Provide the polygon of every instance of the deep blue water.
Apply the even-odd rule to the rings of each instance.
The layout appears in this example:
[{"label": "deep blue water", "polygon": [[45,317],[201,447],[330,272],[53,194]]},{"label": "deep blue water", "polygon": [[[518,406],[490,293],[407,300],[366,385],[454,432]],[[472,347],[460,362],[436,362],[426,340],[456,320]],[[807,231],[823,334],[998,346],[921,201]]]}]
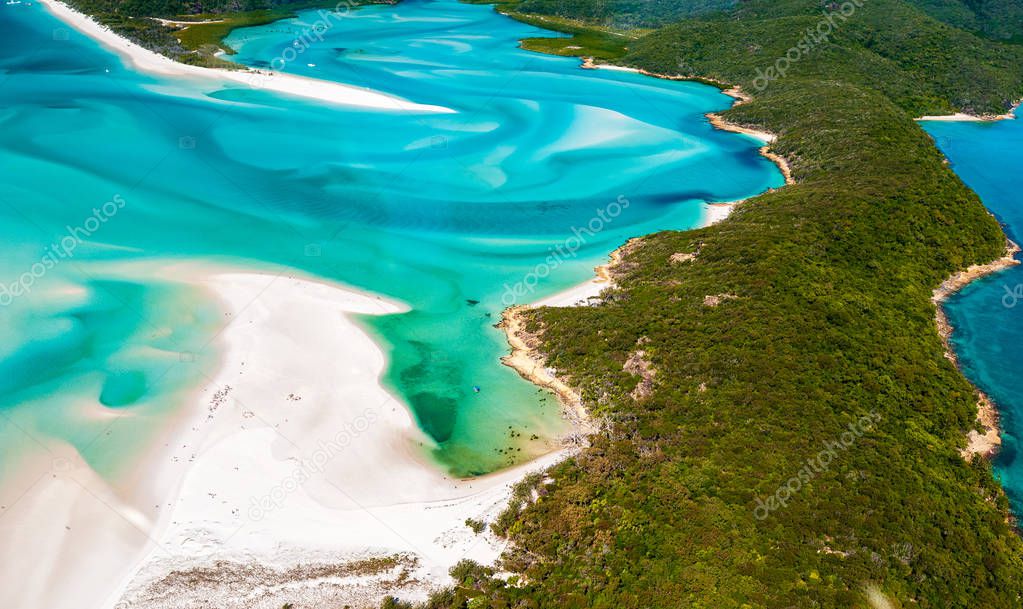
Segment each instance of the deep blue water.
[{"label": "deep blue water", "polygon": [[[705,202],[741,199],[783,183],[777,168],[757,154],[758,141],[711,129],[703,114],[730,106],[731,100],[707,85],[662,81],[622,72],[580,70],[578,61],[518,50],[516,40],[542,32],[504,17],[487,7],[444,0],[365,8],[333,22],[326,35],[282,67],[288,71],[347,82],[451,109],[454,113],[376,111],[300,100],[232,84],[226,88],[136,73],[98,44],[64,26],[39,5],[0,6],[0,278],[8,289],[36,268],[28,294],[0,301],[0,345],[0,462],[9,469],[18,453],[49,437],[73,443],[99,472],[112,472],[182,400],[188,389],[205,381],[216,356],[217,304],[190,285],[162,277],[160,270],[175,261],[206,262],[258,270],[294,269],[405,301],[411,312],[362,319],[391,359],[385,380],[435,441],[434,456],[457,473],[484,473],[507,463],[494,449],[507,443],[508,426],[541,439],[524,443],[523,456],[538,453],[560,424],[555,407],[498,360],[508,347],[494,324],[509,301],[531,300],[584,280],[609,252],[633,235],[700,224]],[[312,11],[295,19],[237,32],[230,38],[243,63],[270,65],[318,18]],[[50,247],[90,221],[94,225],[69,256],[54,259]],[[95,413],[114,408],[133,414],[112,427]],[[87,219],[117,196],[121,202],[99,225]],[[552,265],[545,262],[552,250],[570,243],[574,253]],[[600,214],[615,210],[613,219],[579,238]],[[527,295],[509,299],[507,288],[529,282]],[[179,353],[195,354],[197,361],[182,366]]]},{"label": "deep blue water", "polygon": [[[997,404],[1001,418],[1003,445],[994,465],[1017,515],[1023,515],[1023,461],[1020,457],[1020,441],[1023,436],[1023,268],[1018,266],[970,284],[949,300],[945,308],[954,329],[952,342],[965,374]],[[990,211],[1002,222],[1009,237],[1019,244],[1023,230],[1023,191],[1020,187],[1020,177],[1023,173],[1023,121],[1017,119],[990,123],[948,122],[926,122],[924,126],[950,161],[954,170],[981,198]]]}]

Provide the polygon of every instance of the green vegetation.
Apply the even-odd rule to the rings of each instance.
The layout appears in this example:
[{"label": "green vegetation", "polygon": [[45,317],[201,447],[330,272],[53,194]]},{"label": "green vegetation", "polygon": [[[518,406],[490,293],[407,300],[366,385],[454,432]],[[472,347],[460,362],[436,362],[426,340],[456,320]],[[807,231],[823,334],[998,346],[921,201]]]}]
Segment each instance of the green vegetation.
[{"label": "green vegetation", "polygon": [[638,27],[655,27],[674,22],[681,19],[710,14],[732,8],[736,4],[736,0],[659,0],[655,2],[639,0],[609,0],[597,2],[590,0],[522,0],[518,8],[522,13],[583,19],[589,22],[615,28]]},{"label": "green vegetation", "polygon": [[[235,54],[234,50],[223,42],[234,29],[262,25],[296,16],[297,11],[316,8],[334,8],[340,5],[344,12],[357,5],[389,3],[393,0],[286,0],[223,0],[195,4],[177,0],[130,1],[108,0],[65,0],[74,8],[93,17],[116,32],[144,47],[183,63],[212,67],[238,69],[240,65],[217,57],[218,53]],[[157,19],[174,22],[166,25]]]},{"label": "green vegetation", "polygon": [[468,3],[477,4],[493,4],[497,10],[517,20],[534,26],[568,35],[564,37],[542,37],[526,38],[521,41],[522,48],[533,51],[558,55],[573,56],[585,56],[607,61],[619,60],[626,54],[629,43],[639,38],[652,30],[632,27],[613,27],[609,25],[600,25],[581,19],[580,15],[571,13],[566,17],[556,13],[531,14],[523,11],[523,4],[518,0],[501,0],[495,3],[487,0],[463,0]]},{"label": "green vegetation", "polygon": [[412,609],[413,605],[411,603],[402,601],[392,596],[386,596],[381,603],[381,609]]},{"label": "green vegetation", "polygon": [[97,21],[124,37],[146,48],[186,63],[197,63],[198,58],[192,53],[185,49],[173,34],[174,30],[152,19],[113,12],[97,12],[89,3],[78,0],[70,0],[66,3],[84,13],[90,15]]},{"label": "green vegetation", "polygon": [[[665,26],[630,43],[621,63],[665,74],[693,75],[743,84],[754,100],[723,113],[730,121],[779,133],[773,150],[789,159],[797,184],[753,198],[723,223],[700,230],[652,234],[630,247],[614,270],[619,284],[599,307],[537,309],[526,313],[530,330],[540,332],[549,363],[582,392],[592,413],[608,423],[580,455],[523,484],[492,529],[516,542],[498,568],[518,574],[506,582],[479,565],[459,564],[454,588],[436,594],[425,607],[696,608],[1015,608],[1023,594],[1023,542],[1009,523],[1007,501],[984,460],[964,461],[959,452],[977,416],[974,390],[943,354],[930,295],[954,271],[1001,256],[1006,241],[997,223],[947,166],[912,115],[960,110],[999,113],[1023,94],[1023,51],[954,27],[901,0],[869,0],[835,32],[758,92],[755,80],[821,19],[820,5],[811,0],[751,0],[723,19],[714,16]],[[864,415],[878,418],[825,466],[800,479],[802,470]],[[638,352],[654,371],[652,393],[638,398],[632,393],[642,378],[630,371]],[[759,508],[795,477],[799,488],[776,509]]]},{"label": "green vegetation", "polygon": [[1015,0],[913,0],[914,4],[936,18],[959,28],[976,32],[982,35],[998,39],[1019,41],[1023,40],[1019,32],[1023,32],[1023,7]]},{"label": "green vegetation", "polygon": [[496,520],[491,526],[491,530],[498,536],[506,536],[511,526],[515,524],[525,508],[529,506],[535,498],[546,496],[546,489],[544,485],[544,476],[539,473],[534,473],[525,477],[513,487],[508,507]]},{"label": "green vegetation", "polygon": [[575,56],[584,55],[606,61],[619,60],[627,53],[627,44],[639,38],[645,32],[633,30],[620,31],[605,27],[588,26],[577,20],[550,16],[536,16],[515,12],[508,15],[518,20],[539,27],[571,35],[565,38],[539,37],[522,39],[521,46],[528,50],[559,55]]},{"label": "green vegetation", "polygon": [[[868,0],[845,22],[839,21],[828,41],[815,46],[808,56],[791,63],[784,80],[844,82],[878,90],[913,115],[948,113],[955,108],[979,112],[1002,112],[1023,93],[1020,83],[1023,48],[1013,45],[995,44],[936,21],[900,1]],[[735,21],[692,21],[666,27],[634,43],[625,62],[661,73],[698,74],[740,84],[752,94],[758,89],[754,79],[800,42],[807,28],[815,28],[823,19],[813,2],[796,1],[776,4],[769,10],[754,2],[743,9],[743,18]]]},{"label": "green vegetation", "polygon": [[[218,15],[210,15],[204,16],[213,22],[186,26],[179,30],[175,34],[185,48],[191,50],[197,50],[212,47],[223,51],[229,55],[235,54],[235,50],[224,43],[224,39],[235,29],[269,24],[279,20],[294,17],[299,7],[284,7]],[[300,8],[310,8],[313,6],[304,6]]]}]

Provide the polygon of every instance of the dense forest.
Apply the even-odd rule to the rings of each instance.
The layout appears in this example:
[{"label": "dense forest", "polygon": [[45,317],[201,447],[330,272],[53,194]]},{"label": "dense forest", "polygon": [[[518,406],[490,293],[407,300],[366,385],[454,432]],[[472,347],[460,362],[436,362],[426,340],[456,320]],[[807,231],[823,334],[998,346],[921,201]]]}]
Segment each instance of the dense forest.
[{"label": "dense forest", "polygon": [[935,18],[960,28],[998,39],[1019,41],[1023,35],[1023,6],[1016,0],[914,0],[914,4]]},{"label": "dense forest", "polygon": [[[616,28],[629,27],[649,28],[662,26],[683,19],[695,17],[711,17],[730,18],[741,13],[741,8],[755,3],[732,0],[511,0],[517,11],[526,14],[554,16],[584,20],[591,24]],[[909,4],[937,20],[966,31],[1001,40],[1019,40],[1023,30],[1023,5],[1017,0],[908,0]],[[773,15],[778,16],[795,8],[782,0]],[[830,3],[821,2],[821,8]]]},{"label": "dense forest", "polygon": [[827,36],[799,48],[802,37],[842,4],[809,0],[748,0],[731,9],[623,37],[609,32],[606,21],[568,3],[555,21],[528,14],[530,0],[499,5],[516,17],[577,34],[574,39],[526,42],[530,48],[600,56],[655,73],[703,78],[742,86],[754,99],[723,114],[729,121],[778,133],[773,150],[789,160],[797,183],[749,200],[722,224],[698,230],[655,234],[630,245],[613,271],[619,285],[596,307],[539,309],[525,312],[549,364],[582,393],[592,414],[607,423],[580,455],[521,485],[508,512],[489,526],[515,543],[496,570],[464,562],[453,570],[458,586],[436,594],[425,607],[678,608],[1015,608],[1023,595],[1023,546],[987,461],[961,457],[966,432],[976,425],[976,392],[947,358],[936,330],[931,292],[954,271],[1001,256],[1007,242],[997,222],[952,172],[912,116],[960,111],[1002,113],[1023,94],[1023,48],[994,41],[1006,37],[979,26],[977,5],[868,0],[852,5]]},{"label": "dense forest", "polygon": [[653,2],[646,0],[608,0],[597,2],[590,0],[523,0],[518,6],[519,11],[527,14],[548,15],[576,18],[613,27],[654,27],[694,16],[710,14],[734,7],[735,0],[660,0]]}]

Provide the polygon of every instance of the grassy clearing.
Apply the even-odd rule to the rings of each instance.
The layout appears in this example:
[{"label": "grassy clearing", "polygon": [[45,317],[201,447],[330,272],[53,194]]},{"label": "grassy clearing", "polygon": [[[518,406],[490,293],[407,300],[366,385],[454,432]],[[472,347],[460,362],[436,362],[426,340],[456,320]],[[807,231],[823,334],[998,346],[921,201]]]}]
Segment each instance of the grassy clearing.
[{"label": "grassy clearing", "polygon": [[506,14],[519,21],[538,27],[571,35],[569,38],[538,37],[526,38],[521,41],[521,46],[527,50],[565,56],[585,56],[608,61],[618,60],[625,56],[628,51],[628,45],[650,30],[618,30],[610,28],[588,26],[582,21],[560,17],[527,14],[519,12],[510,12]]}]

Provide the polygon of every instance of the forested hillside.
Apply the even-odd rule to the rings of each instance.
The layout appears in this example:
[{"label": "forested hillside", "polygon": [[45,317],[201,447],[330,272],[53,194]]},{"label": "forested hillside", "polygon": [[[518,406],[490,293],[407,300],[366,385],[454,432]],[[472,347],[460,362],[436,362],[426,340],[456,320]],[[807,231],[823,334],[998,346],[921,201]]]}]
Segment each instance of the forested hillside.
[{"label": "forested hillside", "polygon": [[914,4],[935,18],[960,28],[977,32],[983,35],[998,39],[1020,41],[1023,28],[1023,7],[1018,0],[912,0]]},{"label": "forested hillside", "polygon": [[[772,149],[789,159],[797,184],[748,200],[724,223],[700,230],[655,234],[631,245],[613,270],[619,284],[598,307],[541,309],[523,312],[549,364],[582,393],[591,412],[608,425],[579,456],[524,484],[508,513],[490,525],[515,543],[500,566],[511,578],[465,562],[453,571],[459,585],[432,598],[428,607],[679,608],[1016,608],[1023,597],[1023,545],[1008,516],[1007,503],[985,460],[961,457],[966,432],[976,425],[976,392],[943,354],[930,293],[954,271],[1001,256],[1007,242],[996,221],[952,172],[912,116],[960,111],[1002,113],[1023,94],[1023,50],[954,26],[903,0],[867,0],[834,22],[828,36],[807,43],[802,37],[842,4],[798,0],[752,1],[730,10],[626,37],[613,49],[603,20],[588,31],[584,22],[553,24],[578,35],[573,41],[552,43],[551,50],[567,54],[579,41],[596,40],[596,54],[660,74],[700,77],[741,85],[754,99],[723,114],[733,122],[779,133]],[[511,2],[500,6],[520,18],[529,5]]]},{"label": "forested hillside", "polygon": [[654,2],[643,0],[608,0],[600,2],[589,0],[524,0],[517,8],[524,13],[576,18],[613,27],[655,27],[685,18],[702,15],[708,15],[731,8],[736,4],[735,0],[661,0]]}]

